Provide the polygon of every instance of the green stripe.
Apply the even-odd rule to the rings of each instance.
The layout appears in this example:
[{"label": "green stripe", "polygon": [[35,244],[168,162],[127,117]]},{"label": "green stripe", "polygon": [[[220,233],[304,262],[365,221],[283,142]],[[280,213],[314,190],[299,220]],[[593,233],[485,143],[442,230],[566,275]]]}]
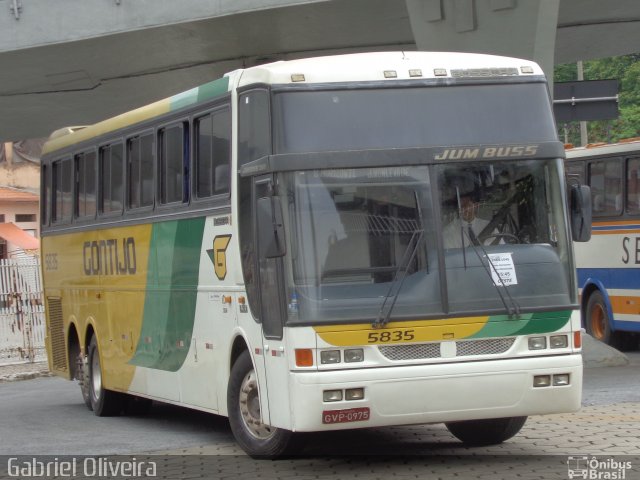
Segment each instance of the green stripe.
[{"label": "green stripe", "polygon": [[149,256],[149,263],[142,329],[135,353],[129,364],[168,371],[177,371],[183,364],[190,346],[195,318],[200,259],[205,218],[199,218],[154,224],[152,234]]},{"label": "green stripe", "polygon": [[170,98],[170,111],[175,111],[189,106],[198,103],[213,99],[223,95],[229,91],[229,79],[224,77],[208,83],[185,92],[181,93]]},{"label": "green stripe", "polygon": [[509,316],[503,315],[491,316],[484,327],[469,338],[481,338],[548,333],[556,331],[563,327],[568,322],[571,315],[571,310],[560,311],[523,314],[516,318],[509,318]]}]

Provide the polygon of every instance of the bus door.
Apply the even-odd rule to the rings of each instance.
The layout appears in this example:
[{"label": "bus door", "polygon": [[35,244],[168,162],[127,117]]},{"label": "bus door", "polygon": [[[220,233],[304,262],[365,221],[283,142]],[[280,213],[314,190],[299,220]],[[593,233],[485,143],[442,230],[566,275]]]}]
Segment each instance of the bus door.
[{"label": "bus door", "polygon": [[283,334],[283,321],[286,314],[284,294],[283,257],[285,251],[283,230],[282,211],[278,198],[272,195],[272,176],[262,176],[254,180],[254,201],[256,241],[258,250],[258,284],[260,303],[260,310],[259,314],[262,328],[263,344],[263,356],[267,385],[267,395],[262,394],[261,403],[268,401],[269,419],[263,417],[263,421],[275,426],[288,425],[288,386],[287,381],[288,365],[285,353]]}]

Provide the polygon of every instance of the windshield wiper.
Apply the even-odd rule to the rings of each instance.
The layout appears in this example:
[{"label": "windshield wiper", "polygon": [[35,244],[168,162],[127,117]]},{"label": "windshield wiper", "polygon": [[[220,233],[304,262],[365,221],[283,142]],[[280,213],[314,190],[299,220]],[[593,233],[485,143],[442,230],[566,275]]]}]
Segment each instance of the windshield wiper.
[{"label": "windshield wiper", "polygon": [[[424,230],[414,230],[399,264],[395,270],[394,277],[386,294],[375,321],[372,325],[373,328],[383,328],[388,322],[405,280],[407,276],[408,267],[416,256],[424,234]],[[386,312],[385,311],[389,298],[393,298]],[[412,243],[416,238],[415,245],[411,248]],[[396,286],[395,293],[391,294]],[[402,273],[401,279],[397,277]]]},{"label": "windshield wiper", "polygon": [[[476,240],[475,242],[471,239],[469,234],[462,228],[463,235],[466,235],[470,245],[487,273],[502,302],[504,307],[510,318],[514,316],[519,317],[520,313],[520,307],[519,305],[509,292],[503,280],[484,247],[481,243]],[[497,285],[493,280],[491,273],[492,269],[501,284]],[[504,287],[504,292],[508,298],[511,305],[509,306],[505,297],[501,291],[500,286]],[[478,251],[478,247],[481,249],[483,254],[487,261],[486,265]],[[467,248],[463,246],[463,253]],[[465,259],[465,269],[466,267],[466,257]]]}]

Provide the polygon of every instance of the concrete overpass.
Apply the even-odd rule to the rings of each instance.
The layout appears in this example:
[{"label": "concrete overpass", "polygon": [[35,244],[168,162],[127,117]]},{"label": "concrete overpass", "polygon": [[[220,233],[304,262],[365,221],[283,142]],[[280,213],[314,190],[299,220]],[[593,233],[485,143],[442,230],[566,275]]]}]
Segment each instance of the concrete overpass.
[{"label": "concrete overpass", "polygon": [[640,52],[640,2],[636,0],[186,0],[55,0],[0,0],[0,141],[43,136],[62,126],[91,123],[208,81],[232,69],[272,60],[357,51],[410,49],[485,52],[535,59],[550,73],[554,63]]}]

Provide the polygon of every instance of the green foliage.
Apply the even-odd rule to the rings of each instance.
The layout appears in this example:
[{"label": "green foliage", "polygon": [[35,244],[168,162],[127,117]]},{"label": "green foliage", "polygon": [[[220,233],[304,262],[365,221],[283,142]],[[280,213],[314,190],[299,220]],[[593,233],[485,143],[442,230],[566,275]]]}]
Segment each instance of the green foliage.
[{"label": "green foliage", "polygon": [[[588,122],[588,139],[590,143],[601,142],[615,142],[621,139],[640,136],[640,54],[633,54],[584,62],[584,80],[594,80],[615,79],[619,80],[619,104],[620,114],[618,119],[614,120]],[[565,140],[576,145],[580,144],[579,122],[572,122],[565,125],[558,125],[558,132],[561,140]],[[554,77],[554,82],[577,81],[577,67],[574,63],[555,66]]]}]

